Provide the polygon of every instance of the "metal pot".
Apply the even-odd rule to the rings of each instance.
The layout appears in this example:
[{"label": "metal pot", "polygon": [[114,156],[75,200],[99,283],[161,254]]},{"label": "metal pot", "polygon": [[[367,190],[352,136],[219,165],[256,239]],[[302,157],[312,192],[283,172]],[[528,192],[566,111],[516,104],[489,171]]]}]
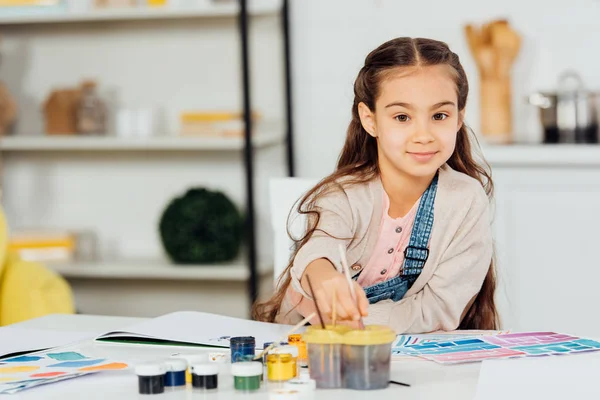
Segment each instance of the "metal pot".
[{"label": "metal pot", "polygon": [[529,104],[539,107],[541,123],[544,129],[544,143],[598,143],[598,114],[600,103],[600,94],[586,90],[579,75],[573,72],[567,72],[560,76],[557,93],[539,92],[531,94],[528,98]]}]

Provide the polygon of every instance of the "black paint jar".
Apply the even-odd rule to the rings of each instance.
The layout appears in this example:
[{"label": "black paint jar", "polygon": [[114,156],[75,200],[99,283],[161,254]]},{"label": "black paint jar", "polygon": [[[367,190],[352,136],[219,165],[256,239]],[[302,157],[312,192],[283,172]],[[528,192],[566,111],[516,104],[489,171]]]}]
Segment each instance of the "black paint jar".
[{"label": "black paint jar", "polygon": [[166,368],[164,364],[160,363],[148,363],[144,364],[136,365],[135,372],[138,377],[139,393],[142,394],[159,394],[164,392]]},{"label": "black paint jar", "polygon": [[209,390],[213,389],[217,389],[218,385],[218,379],[219,365],[214,363],[204,363],[200,364],[194,364],[191,366],[192,382],[192,386],[195,388],[205,389]]}]

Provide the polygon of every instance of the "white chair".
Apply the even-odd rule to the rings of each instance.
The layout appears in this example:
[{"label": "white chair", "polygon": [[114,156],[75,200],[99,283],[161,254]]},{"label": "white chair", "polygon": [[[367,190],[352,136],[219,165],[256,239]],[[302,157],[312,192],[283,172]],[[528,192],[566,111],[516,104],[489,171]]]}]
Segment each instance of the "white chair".
[{"label": "white chair", "polygon": [[[295,178],[275,178],[270,180],[271,223],[274,235],[274,281],[276,285],[280,275],[289,263],[293,242],[288,235],[288,217],[292,208],[297,209],[299,199],[315,185],[319,182],[313,179]],[[302,234],[305,227],[306,221],[305,217],[294,213],[290,219],[290,231],[293,237],[298,237]]]}]

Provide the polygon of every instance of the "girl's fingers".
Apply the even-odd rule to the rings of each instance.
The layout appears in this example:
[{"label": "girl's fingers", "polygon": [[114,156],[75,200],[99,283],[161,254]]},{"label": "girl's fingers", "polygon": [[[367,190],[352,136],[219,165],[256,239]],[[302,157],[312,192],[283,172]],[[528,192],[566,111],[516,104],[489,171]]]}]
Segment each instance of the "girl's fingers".
[{"label": "girl's fingers", "polygon": [[338,295],[338,302],[341,306],[341,308],[345,310],[346,316],[345,318],[354,320],[358,320],[360,318],[360,314],[357,308],[357,306],[348,288],[340,295]]},{"label": "girl's fingers", "polygon": [[315,292],[313,294],[313,299],[321,312],[323,314],[329,315],[331,312],[331,306],[326,291],[320,288],[314,288]]},{"label": "girl's fingers", "polygon": [[368,315],[368,310],[369,302],[364,291],[360,285],[356,284],[356,286],[358,286],[356,291],[358,307],[360,313],[363,317]]}]

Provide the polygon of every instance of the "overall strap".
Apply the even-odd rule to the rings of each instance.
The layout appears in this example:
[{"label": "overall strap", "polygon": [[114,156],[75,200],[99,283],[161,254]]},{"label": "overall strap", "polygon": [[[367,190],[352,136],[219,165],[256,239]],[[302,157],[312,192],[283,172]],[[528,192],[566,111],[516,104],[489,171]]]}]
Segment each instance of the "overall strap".
[{"label": "overall strap", "polygon": [[438,173],[436,173],[430,185],[421,198],[415,218],[408,245],[404,252],[404,261],[401,276],[408,278],[410,286],[415,281],[421,272],[429,255],[429,251],[428,246],[434,219],[434,204],[438,182]]}]

